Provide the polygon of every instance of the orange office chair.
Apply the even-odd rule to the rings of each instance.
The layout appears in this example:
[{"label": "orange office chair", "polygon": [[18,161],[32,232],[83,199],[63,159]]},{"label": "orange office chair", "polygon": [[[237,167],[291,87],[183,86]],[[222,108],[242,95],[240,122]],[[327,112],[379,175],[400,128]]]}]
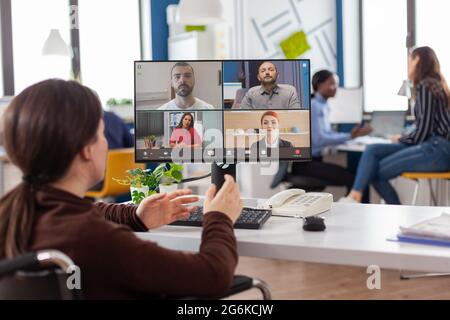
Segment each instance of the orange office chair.
[{"label": "orange office chair", "polygon": [[[431,181],[434,179],[445,183],[447,179],[450,180],[450,172],[405,172],[400,176],[407,179],[414,180],[416,184],[414,190],[412,204],[416,206],[419,187],[419,179],[427,180],[429,185],[430,190],[431,200],[436,207],[438,204],[437,198],[435,193],[432,187]],[[447,204],[448,198],[448,192],[446,192],[446,197],[445,201]],[[436,193],[439,193],[439,188],[440,184],[438,183]],[[446,187],[447,189],[447,184]]]},{"label": "orange office chair", "polygon": [[93,198],[101,198],[119,196],[130,192],[129,186],[119,184],[113,180],[113,178],[122,179],[126,176],[126,170],[140,168],[145,170],[145,164],[136,164],[134,158],[134,151],[133,147],[128,149],[116,149],[108,151],[105,176],[101,190],[91,190],[86,193],[86,197]]}]

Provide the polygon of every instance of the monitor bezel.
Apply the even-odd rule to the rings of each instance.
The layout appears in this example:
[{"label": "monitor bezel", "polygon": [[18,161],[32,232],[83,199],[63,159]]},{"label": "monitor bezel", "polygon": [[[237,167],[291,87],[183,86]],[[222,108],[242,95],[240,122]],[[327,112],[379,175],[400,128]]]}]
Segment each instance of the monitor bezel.
[{"label": "monitor bezel", "polygon": [[[214,62],[241,61],[308,61],[308,66],[309,82],[311,91],[311,61],[310,59],[272,59],[227,59],[223,60],[205,59],[192,60],[194,59],[178,60],[163,60],[159,59],[153,60],[134,60],[133,68],[134,80],[134,97],[133,101],[134,117],[134,153],[135,163],[166,163],[175,162],[171,159],[153,159],[139,160],[137,159],[136,144],[137,137],[136,132],[136,119],[137,115],[136,100],[136,66],[138,63],[155,62],[164,62],[168,63],[185,62]],[[234,151],[238,148],[234,148],[233,154],[237,156],[228,159],[225,155],[227,148],[223,147],[222,150],[223,159],[205,159],[203,155],[201,160],[193,158],[189,161],[182,161],[182,163],[211,163],[218,162],[230,164],[245,163],[259,163],[264,162],[258,157],[256,162],[247,158],[238,160],[237,155],[239,153]],[[299,158],[289,157],[283,158],[279,157],[276,161],[308,162],[312,161],[312,141],[311,118],[311,92],[308,96],[309,104],[309,152],[309,157]],[[222,134],[224,127],[224,114],[225,110],[222,102]],[[224,92],[223,83],[222,84],[222,100]],[[222,81],[223,79],[223,69],[222,71]],[[168,151],[173,149],[167,148]],[[306,109],[298,109],[302,111]],[[274,161],[271,158],[270,161]],[[225,139],[224,135],[222,138]]]}]

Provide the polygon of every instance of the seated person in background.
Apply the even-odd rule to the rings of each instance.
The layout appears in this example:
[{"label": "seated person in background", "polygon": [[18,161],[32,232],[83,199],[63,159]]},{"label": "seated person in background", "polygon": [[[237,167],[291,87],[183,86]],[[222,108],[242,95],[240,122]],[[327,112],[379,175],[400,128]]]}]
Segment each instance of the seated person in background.
[{"label": "seated person in background", "polygon": [[[312,162],[294,162],[292,166],[292,174],[307,177],[315,178],[323,181],[325,185],[346,186],[349,191],[353,183],[354,176],[346,169],[338,165],[323,162],[322,156],[322,152],[325,147],[337,145],[345,142],[353,138],[369,134],[372,130],[368,124],[361,128],[358,124],[353,128],[351,133],[339,133],[332,130],[329,120],[329,116],[330,108],[327,102],[328,99],[335,96],[337,89],[337,76],[333,73],[327,70],[323,70],[313,74],[312,83],[314,93],[311,100],[311,123],[312,145]],[[272,185],[274,187],[281,182],[284,175],[280,173],[274,181]]]},{"label": "seated person in background", "polygon": [[0,260],[16,257],[27,252],[49,249],[59,250],[67,254],[81,270],[81,286],[85,299],[122,299],[176,296],[191,296],[216,297],[226,293],[231,285],[238,258],[233,226],[243,207],[238,188],[231,176],[226,176],[224,186],[216,193],[214,185],[207,191],[204,205],[203,232],[198,253],[189,253],[162,248],[153,242],[139,239],[132,231],[144,232],[182,218],[186,218],[194,208],[185,206],[197,201],[198,197],[188,196],[191,190],[179,190],[174,193],[153,195],[143,200],[139,206],[96,203],[84,198],[86,191],[104,177],[106,156],[108,148],[104,133],[101,103],[90,89],[75,82],[51,79],[35,84],[21,92],[12,102],[5,114],[4,131],[5,145],[9,158],[23,172],[23,182],[0,199]]},{"label": "seated person in background", "polygon": [[108,142],[108,148],[111,149],[130,148],[134,146],[134,141],[129,129],[125,122],[118,116],[113,112],[107,111],[103,111],[103,118],[105,125],[105,136]]},{"label": "seated person in background", "polygon": [[413,96],[415,100],[414,112],[416,129],[407,135],[392,138],[392,144],[373,144],[366,147],[359,163],[355,180],[352,190],[347,197],[341,199],[340,202],[349,202],[356,203],[361,202],[363,190],[372,184],[380,196],[384,199],[387,204],[401,204],[397,193],[389,181],[405,172],[446,172],[450,170],[450,91],[446,81],[441,72],[438,59],[434,51],[429,47],[418,47],[411,52],[408,61],[408,77],[413,83]]},{"label": "seated person in background", "polygon": [[267,111],[262,115],[261,120],[261,128],[266,134],[264,138],[252,144],[251,149],[254,150],[259,150],[259,152],[268,148],[272,148],[293,147],[292,143],[283,139],[279,138],[279,116],[276,112],[272,111]]},{"label": "seated person in background", "polygon": [[[108,142],[108,147],[111,151],[113,149],[132,148],[134,145],[134,141],[129,129],[124,121],[118,116],[113,112],[107,111],[103,111],[103,118],[105,126],[105,136]],[[102,190],[104,182],[102,181],[93,186],[90,190],[93,191]]]},{"label": "seated person in background", "polygon": [[194,127],[194,116],[190,113],[184,113],[179,123],[174,130],[170,138],[169,143],[170,147],[174,148],[175,147],[201,147],[202,142],[200,137]]},{"label": "seated person in background", "polygon": [[250,88],[244,97],[240,105],[240,109],[300,109],[300,104],[295,87],[285,84],[277,84],[278,72],[276,66],[271,62],[266,61],[259,66],[257,77],[261,84],[262,85]]},{"label": "seated person in background", "polygon": [[175,98],[158,108],[158,110],[180,110],[203,109],[215,109],[212,105],[193,96],[193,92],[195,84],[195,77],[193,67],[189,64],[185,62],[176,62],[172,68],[171,73],[171,84],[176,94]]}]

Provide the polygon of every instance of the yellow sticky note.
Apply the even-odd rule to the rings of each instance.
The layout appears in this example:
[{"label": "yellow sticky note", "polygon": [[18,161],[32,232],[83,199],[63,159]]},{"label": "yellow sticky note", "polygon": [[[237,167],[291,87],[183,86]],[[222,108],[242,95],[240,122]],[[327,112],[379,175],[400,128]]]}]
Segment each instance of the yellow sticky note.
[{"label": "yellow sticky note", "polygon": [[186,25],[185,27],[185,31],[187,32],[198,31],[206,31],[206,26],[204,25]]},{"label": "yellow sticky note", "polygon": [[294,59],[303,54],[311,48],[307,40],[306,35],[304,31],[299,31],[292,34],[287,38],[283,40],[280,44],[280,46],[287,59]]}]

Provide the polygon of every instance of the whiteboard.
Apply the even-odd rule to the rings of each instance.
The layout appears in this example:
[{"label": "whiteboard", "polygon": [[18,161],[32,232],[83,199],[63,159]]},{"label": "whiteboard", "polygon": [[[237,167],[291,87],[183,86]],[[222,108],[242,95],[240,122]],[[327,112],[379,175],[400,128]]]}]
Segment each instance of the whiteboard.
[{"label": "whiteboard", "polygon": [[306,34],[306,39],[310,49],[297,57],[311,59],[311,69],[312,73],[321,69],[327,69],[337,72],[337,66],[336,57],[337,53],[336,30],[336,0],[238,0],[234,1],[222,0],[222,4],[225,8],[225,18],[232,26],[232,36],[234,40],[234,52],[235,58],[246,59],[285,59],[286,57],[280,46],[281,42],[297,32],[302,31]]}]

